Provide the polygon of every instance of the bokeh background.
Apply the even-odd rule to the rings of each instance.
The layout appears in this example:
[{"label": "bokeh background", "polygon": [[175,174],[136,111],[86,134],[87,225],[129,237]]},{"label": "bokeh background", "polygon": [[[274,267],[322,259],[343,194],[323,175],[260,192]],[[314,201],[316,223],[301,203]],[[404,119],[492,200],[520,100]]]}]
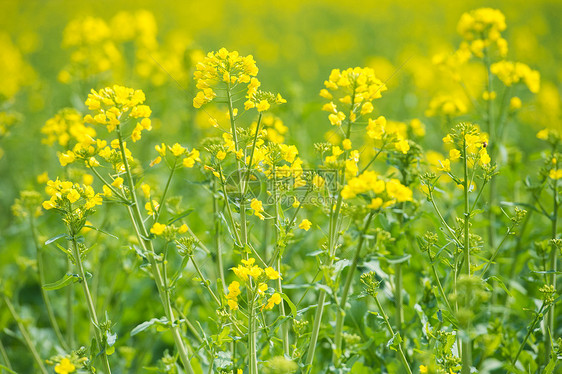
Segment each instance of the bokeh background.
[{"label": "bokeh background", "polygon": [[[455,30],[461,13],[487,5],[499,9],[506,15],[507,29],[503,34],[509,44],[508,59],[525,63],[541,73],[541,88],[536,95],[522,90],[523,106],[518,115],[518,125],[509,127],[505,138],[506,150],[518,156],[512,176],[525,169],[527,158],[537,160],[540,149],[535,134],[541,127],[561,128],[562,33],[562,0],[451,1],[333,1],[288,0],[282,1],[175,1],[169,0],[103,1],[70,1],[0,0],[0,265],[17,264],[9,268],[15,279],[32,266],[27,225],[17,224],[10,209],[20,190],[28,189],[43,190],[36,177],[46,171],[51,179],[64,174],[56,155],[60,148],[44,144],[41,127],[62,108],[73,107],[85,113],[84,101],[91,88],[97,89],[114,84],[143,89],[153,113],[154,130],[135,145],[135,154],[145,166],[155,157],[154,144],[179,142],[192,148],[198,146],[202,137],[219,135],[209,122],[210,116],[224,121],[224,112],[210,105],[203,111],[195,111],[192,105],[195,88],[191,77],[196,63],[205,53],[222,47],[253,55],[260,69],[259,76],[265,90],[281,93],[288,103],[276,109],[276,114],[288,128],[285,143],[298,145],[303,159],[314,158],[311,143],[325,140],[330,127],[326,113],[320,111],[323,102],[318,94],[331,69],[370,65],[389,88],[376,103],[376,114],[398,122],[419,118],[425,125],[425,138],[422,144],[426,150],[439,147],[447,125],[441,117],[425,115],[430,102],[437,95],[448,95],[468,102],[459,84],[435,64],[435,55],[452,54],[462,40]],[[471,61],[462,73],[467,90],[478,97],[485,88],[485,72],[481,63]],[[20,291],[22,305],[38,300],[36,281]],[[124,308],[122,327],[138,321],[137,310]],[[190,217],[193,229],[198,232],[205,231],[205,220],[195,213]],[[138,286],[139,292],[122,302],[129,307],[148,295]],[[62,230],[57,217],[45,218],[42,223],[58,225],[46,235]],[[479,120],[473,109],[457,119]],[[177,186],[177,194],[190,195]],[[8,320],[5,312],[0,326]],[[5,265],[0,270],[6,275]]]}]

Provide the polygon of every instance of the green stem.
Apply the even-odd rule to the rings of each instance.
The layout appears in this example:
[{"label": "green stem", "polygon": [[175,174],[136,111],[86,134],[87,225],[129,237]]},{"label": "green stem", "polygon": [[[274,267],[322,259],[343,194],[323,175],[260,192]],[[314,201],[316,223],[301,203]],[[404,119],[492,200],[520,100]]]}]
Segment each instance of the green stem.
[{"label": "green stem", "polygon": [[340,300],[340,307],[336,314],[335,337],[334,336],[335,346],[333,361],[339,366],[339,357],[341,356],[342,338],[346,304],[349,292],[359,260],[361,251],[364,243],[366,233],[375,213],[371,211],[368,215],[363,229],[360,233],[360,235],[356,250],[351,264],[348,271]]},{"label": "green stem", "polygon": [[33,216],[33,212],[29,212],[31,234],[36,251],[37,266],[41,292],[41,295],[43,299],[49,320],[54,331],[61,346],[65,351],[69,351],[69,348],[62,334],[54,313],[50,299],[46,291],[42,286],[46,283],[45,278],[44,265],[42,253],[42,249],[39,245],[37,238],[37,232]]},{"label": "green stem", "polygon": [[148,259],[151,265],[151,269],[166,316],[170,324],[176,347],[178,351],[185,370],[190,374],[194,374],[189,358],[187,350],[182,337],[179,324],[176,322],[169,297],[169,290],[165,287],[165,283],[162,277],[161,271],[156,260],[154,248],[151,240],[148,239],[148,233],[141,215],[132,174],[126,157],[124,145],[120,127],[118,126],[117,132],[121,155],[124,164],[130,191],[133,201],[132,205],[128,206],[128,211],[139,241],[148,255]]},{"label": "green stem", "polygon": [[[552,241],[549,262],[549,267],[552,272],[549,277],[549,284],[553,286],[556,291],[557,254],[558,249],[554,243],[554,241],[557,237],[558,205],[558,179],[554,179],[553,194],[553,211],[551,219],[551,231]],[[555,333],[555,304],[553,303],[548,312],[546,319],[549,333],[545,334],[546,344],[545,351],[546,359],[546,363],[549,363],[552,350],[551,336]]]},{"label": "green stem", "polygon": [[82,280],[81,282],[86,300],[91,322],[93,326],[98,347],[101,351],[100,356],[106,374],[110,374],[111,371],[107,355],[105,352],[105,348],[103,344],[103,339],[101,335],[100,325],[98,320],[93,301],[88,284],[82,261],[80,252],[76,241],[74,232],[70,232],[72,248],[72,253],[80,276]]},{"label": "green stem", "polygon": [[11,363],[4,346],[1,340],[0,341],[0,353],[4,362],[4,363],[8,369],[12,369],[12,367]]},{"label": "green stem", "polygon": [[173,166],[172,167],[164,189],[159,207],[156,213],[154,218],[154,222],[158,222],[158,219],[160,215],[162,209],[165,204],[165,198],[169,189],[170,184],[175,172],[178,158],[176,157],[175,157]]},{"label": "green stem", "polygon": [[34,360],[40,371],[44,374],[49,374],[45,367],[37,351],[35,346],[32,341],[26,327],[22,322],[20,317],[17,313],[11,302],[5,294],[3,296],[5,302],[12,317],[16,322],[26,345],[28,349],[32,355]]},{"label": "green stem", "polygon": [[[66,315],[66,330],[67,340],[72,348],[75,342],[74,327],[74,307],[75,293],[74,284],[67,285],[66,300],[66,308],[67,306]],[[69,258],[67,258],[67,272],[72,274],[72,264]]]},{"label": "green stem", "polygon": [[[491,248],[495,248],[495,219],[494,206],[496,198],[496,186],[495,181],[493,178],[490,182],[489,194],[488,225],[488,242]],[[495,126],[493,101],[490,97],[487,101],[487,114],[488,132],[491,139],[490,157],[494,162],[496,145],[502,140],[497,137]],[[491,70],[491,63],[488,49],[487,46],[484,50],[484,62],[487,73],[487,91],[491,94],[493,90],[493,78]]]},{"label": "green stem", "polygon": [[[468,155],[465,136],[463,136],[463,150],[464,178],[463,182],[464,190],[464,223],[463,264],[461,270],[466,276],[470,276],[471,272],[470,265],[470,253],[469,230],[470,210],[468,192],[469,185],[468,176]],[[472,364],[471,351],[471,344],[470,333],[467,327],[466,336],[462,341],[462,374],[470,374]],[[471,325],[469,320],[467,326]]]},{"label": "green stem", "polygon": [[[535,318],[532,323],[528,328],[527,334],[526,335],[523,341],[520,346],[516,355],[512,361],[512,364],[514,367],[517,362],[519,356],[523,349],[526,344],[527,341],[539,320],[542,313],[545,307],[545,303],[543,302],[538,312],[536,313]],[[511,372],[513,370],[508,370],[507,373]],[[550,360],[550,355],[549,358]]]},{"label": "green stem", "polygon": [[248,349],[250,354],[249,361],[249,374],[258,374],[258,372],[256,346],[255,312],[254,307],[255,309],[254,296],[252,291],[249,296],[252,300],[249,302],[249,306],[248,335],[248,342],[249,346]]},{"label": "green stem", "polygon": [[[286,320],[285,301],[281,299],[280,308],[280,313],[282,317],[285,321],[281,326],[281,330],[283,346],[284,356],[290,357],[289,327]],[[281,230],[279,223],[279,205],[277,199],[277,190],[274,190],[274,209],[275,207],[274,217],[276,230],[275,231],[275,244],[277,245],[279,238],[279,230]],[[277,291],[281,294],[283,294],[282,283],[281,278],[277,278]],[[279,251],[279,255],[277,258],[277,264],[276,262],[277,271],[281,273],[281,254]]]},{"label": "green stem", "polygon": [[[393,338],[395,334],[389,321],[389,319],[384,310],[379,300],[377,295],[374,295],[374,297],[375,301],[387,328],[387,329]],[[398,343],[398,353],[406,371],[408,374],[412,374],[412,371],[406,358],[402,347],[402,343]]]},{"label": "green stem", "polygon": [[216,181],[213,181],[213,208],[214,230],[214,235],[217,263],[216,262],[217,270],[217,275],[221,280],[223,287],[223,292],[226,293],[227,291],[227,286],[225,277],[224,273],[222,255],[222,250],[220,238],[221,231],[220,230],[219,208],[219,204],[217,196],[217,190]]}]

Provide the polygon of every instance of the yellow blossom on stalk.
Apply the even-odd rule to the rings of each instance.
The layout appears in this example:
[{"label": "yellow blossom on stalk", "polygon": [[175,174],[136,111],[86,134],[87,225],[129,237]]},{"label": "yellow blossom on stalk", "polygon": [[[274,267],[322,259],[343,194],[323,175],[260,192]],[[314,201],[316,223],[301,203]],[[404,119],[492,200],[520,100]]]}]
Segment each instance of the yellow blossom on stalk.
[{"label": "yellow blossom on stalk", "polygon": [[[328,117],[332,125],[341,126],[346,117],[351,122],[355,122],[359,116],[371,113],[374,109],[372,102],[373,100],[381,97],[381,93],[387,89],[386,85],[376,76],[374,70],[370,68],[355,67],[340,71],[340,69],[333,69],[328,79],[324,82],[325,88],[320,91],[320,96],[332,101],[323,106],[323,110],[330,112]],[[340,108],[334,103],[339,102]],[[333,100],[335,96],[338,100]]]},{"label": "yellow blossom on stalk", "polygon": [[480,8],[463,14],[460,19],[457,26],[458,33],[465,39],[465,43],[470,43],[466,48],[470,49],[477,57],[483,57],[482,50],[486,47],[492,45],[496,46],[501,56],[505,56],[507,52],[507,42],[501,36],[501,32],[506,29],[506,24],[505,17],[500,10],[489,8]]},{"label": "yellow blossom on stalk", "polygon": [[445,116],[452,117],[457,116],[463,114],[467,112],[467,107],[465,103],[460,99],[456,97],[445,95],[440,95],[433,97],[429,104],[429,108],[426,110],[425,115],[429,117],[440,116]]},{"label": "yellow blossom on stalk", "polygon": [[49,145],[53,145],[57,141],[60,146],[69,146],[69,142],[73,140],[86,146],[90,145],[93,140],[96,136],[96,132],[94,128],[84,125],[84,122],[82,114],[76,110],[71,108],[66,108],[59,111],[54,117],[47,120],[45,124],[40,130],[46,137],[42,139],[42,143]]},{"label": "yellow blossom on stalk", "polygon": [[342,145],[344,149],[345,150],[350,150],[352,147],[352,143],[350,139],[345,139],[342,141]]},{"label": "yellow blossom on stalk", "polygon": [[185,153],[187,150],[186,148],[182,147],[179,143],[175,143],[171,148],[170,146],[170,150],[174,156],[178,157]]},{"label": "yellow blossom on stalk", "polygon": [[410,151],[410,146],[407,140],[401,139],[395,143],[395,146],[396,150],[404,154],[408,153],[409,149]]},{"label": "yellow blossom on stalk", "polygon": [[518,97],[512,97],[510,100],[509,108],[513,111],[521,108],[522,104],[522,102],[520,98]]},{"label": "yellow blossom on stalk", "polygon": [[551,169],[549,173],[549,177],[554,180],[562,179],[562,169]]},{"label": "yellow blossom on stalk", "polygon": [[156,212],[159,208],[159,203],[155,200],[150,201],[152,202],[147,202],[145,205],[145,210],[146,210],[148,215],[150,216],[154,216]]},{"label": "yellow blossom on stalk", "polygon": [[221,161],[225,159],[226,155],[226,152],[222,151],[224,150],[219,150],[216,155],[216,158]]},{"label": "yellow blossom on stalk", "polygon": [[280,303],[282,299],[281,295],[278,293],[274,293],[268,300],[267,304],[266,304],[261,308],[264,309],[269,310],[273,309],[274,306],[280,304]]},{"label": "yellow blossom on stalk", "polygon": [[406,186],[402,185],[398,179],[392,179],[386,183],[385,187],[388,195],[390,199],[395,200],[398,202],[412,201],[413,194],[411,189]]},{"label": "yellow blossom on stalk", "polygon": [[117,188],[120,189],[123,187],[124,179],[122,177],[118,177],[114,179],[114,180],[111,184],[112,186]]},{"label": "yellow blossom on stalk", "polygon": [[264,295],[268,288],[267,284],[265,283],[260,283],[258,286],[258,294],[260,295]]},{"label": "yellow blossom on stalk", "polygon": [[62,374],[68,374],[74,372],[76,368],[75,367],[68,358],[64,358],[54,367],[55,373]]},{"label": "yellow blossom on stalk", "polygon": [[479,162],[481,166],[484,166],[490,164],[491,160],[491,159],[485,148],[482,148],[479,152],[479,158],[480,156]]},{"label": "yellow blossom on stalk", "polygon": [[141,185],[141,189],[143,192],[144,197],[148,199],[149,198],[151,193],[151,189],[150,185],[146,184],[147,183],[142,183]]},{"label": "yellow blossom on stalk", "polygon": [[164,232],[167,226],[163,224],[156,222],[152,227],[150,230],[150,232],[158,236],[162,235]]},{"label": "yellow blossom on stalk", "polygon": [[420,365],[419,370],[420,370],[420,374],[428,374],[428,370],[427,366],[423,365]]},{"label": "yellow blossom on stalk", "polygon": [[271,267],[268,267],[264,269],[266,276],[271,280],[276,280],[281,278],[282,279],[279,273]]},{"label": "yellow blossom on stalk", "polygon": [[449,160],[451,161],[455,161],[459,159],[461,155],[461,153],[459,150],[455,149],[451,149],[449,152]]},{"label": "yellow blossom on stalk", "polygon": [[54,181],[50,179],[47,183],[46,191],[50,198],[42,203],[44,209],[49,210],[54,208],[69,212],[70,210],[70,204],[74,204],[83,198],[82,203],[74,210],[88,210],[98,205],[102,205],[102,195],[98,193],[96,194],[92,187],[88,185],[83,185],[75,184],[69,181],[60,181],[58,178]]},{"label": "yellow blossom on stalk", "polygon": [[116,85],[100,89],[98,92],[92,89],[85,103],[89,110],[93,111],[95,115],[86,115],[83,120],[87,123],[95,123],[105,125],[110,133],[119,125],[130,118],[143,118],[134,131],[138,133],[133,135],[135,141],[139,139],[141,130],[151,130],[151,122],[145,120],[151,115],[151,111],[149,107],[143,104],[145,100],[145,95],[143,91]]},{"label": "yellow blossom on stalk", "polygon": [[301,223],[298,225],[299,229],[303,229],[303,230],[307,231],[311,228],[312,224],[308,219],[303,219]]},{"label": "yellow blossom on stalk", "polygon": [[415,118],[410,121],[410,126],[415,136],[421,137],[425,136],[426,133],[425,126],[419,119]]},{"label": "yellow blossom on stalk", "polygon": [[254,214],[262,220],[265,218],[263,214],[264,210],[263,205],[261,201],[255,198],[254,197],[251,201],[250,206],[254,211]]},{"label": "yellow blossom on stalk", "polygon": [[520,62],[500,61],[491,65],[490,70],[495,75],[507,86],[511,86],[520,82],[524,82],[528,89],[533,93],[538,93],[540,86],[540,73],[537,71],[532,69],[527,65]]},{"label": "yellow blossom on stalk", "polygon": [[440,165],[441,165],[438,169],[444,172],[451,172],[450,160],[449,159],[445,159],[445,160],[440,161]]},{"label": "yellow blossom on stalk", "polygon": [[42,184],[46,183],[49,179],[48,173],[47,172],[43,172],[43,173],[37,176],[37,183]]},{"label": "yellow blossom on stalk", "polygon": [[382,139],[382,138],[385,133],[385,131],[387,123],[386,119],[384,116],[379,116],[376,120],[370,119],[368,121],[367,132],[368,136],[373,139],[378,140]]}]

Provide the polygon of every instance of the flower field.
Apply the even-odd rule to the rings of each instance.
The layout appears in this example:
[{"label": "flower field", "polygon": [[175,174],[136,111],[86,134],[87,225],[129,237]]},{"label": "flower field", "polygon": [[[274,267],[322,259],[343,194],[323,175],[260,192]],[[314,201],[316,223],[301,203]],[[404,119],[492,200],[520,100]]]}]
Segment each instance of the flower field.
[{"label": "flower field", "polygon": [[434,2],[236,1],[181,2],[164,0],[78,2],[0,1],[0,373],[220,373],[224,374],[339,373],[515,373],[562,373],[562,311],[559,276],[562,253],[562,95],[561,1]]}]

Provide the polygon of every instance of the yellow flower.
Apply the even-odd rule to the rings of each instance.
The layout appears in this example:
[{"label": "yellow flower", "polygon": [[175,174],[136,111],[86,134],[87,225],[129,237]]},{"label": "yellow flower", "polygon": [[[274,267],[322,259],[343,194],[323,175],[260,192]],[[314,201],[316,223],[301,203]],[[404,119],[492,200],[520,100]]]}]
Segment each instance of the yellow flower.
[{"label": "yellow flower", "polygon": [[539,131],[536,136],[538,137],[536,138],[543,140],[547,140],[549,135],[549,130],[545,128],[545,129]]},{"label": "yellow flower", "polygon": [[266,269],[265,267],[265,273],[270,280],[275,280],[280,278],[282,279],[279,273],[271,267],[267,267]]},{"label": "yellow flower", "polygon": [[352,143],[350,139],[345,139],[344,141],[343,139],[342,145],[345,151],[346,150],[350,150],[352,147]]},{"label": "yellow flower", "polygon": [[303,219],[301,223],[298,225],[299,229],[305,229],[303,230],[307,231],[311,228],[312,224],[308,219]]},{"label": "yellow flower", "polygon": [[441,165],[438,169],[445,172],[451,172],[450,160],[448,159],[444,159],[446,160],[439,161]]},{"label": "yellow flower", "polygon": [[480,159],[479,162],[481,166],[488,165],[491,161],[491,159],[487,152],[485,148],[482,148],[479,152]]},{"label": "yellow flower", "polygon": [[522,102],[520,98],[518,97],[512,97],[510,100],[510,104],[509,106],[512,111],[515,110],[520,109],[522,105]]},{"label": "yellow flower", "polygon": [[121,189],[123,187],[123,183],[124,181],[122,177],[117,177],[112,183],[111,185],[116,188]]},{"label": "yellow flower", "polygon": [[222,151],[224,150],[219,150],[216,155],[216,158],[221,161],[225,159],[226,155],[226,152]]},{"label": "yellow flower", "polygon": [[280,294],[278,293],[274,293],[268,300],[267,304],[262,307],[262,309],[270,310],[271,309],[276,305],[278,305],[281,301],[282,298]]},{"label": "yellow flower", "polygon": [[163,234],[166,228],[166,225],[156,222],[152,227],[150,230],[150,232],[158,236]]},{"label": "yellow flower", "polygon": [[43,184],[47,182],[49,180],[48,173],[46,172],[43,173],[37,176],[37,181],[39,184]]},{"label": "yellow flower", "polygon": [[270,107],[270,105],[268,101],[266,100],[261,100],[256,106],[256,110],[257,108],[258,112],[262,112],[268,110]]},{"label": "yellow flower", "polygon": [[428,370],[427,366],[421,365],[420,364],[419,371],[420,369],[420,374],[428,374]]},{"label": "yellow flower", "polygon": [[383,200],[379,197],[372,199],[370,204],[367,207],[371,209],[375,210],[379,209],[382,205],[383,204]]},{"label": "yellow flower", "polygon": [[250,207],[254,210],[254,214],[262,220],[265,218],[263,214],[264,210],[262,202],[258,200],[255,198],[254,197],[251,201]]},{"label": "yellow flower", "polygon": [[188,226],[185,224],[183,224],[179,227],[178,232],[178,233],[182,234],[187,232],[188,230]]},{"label": "yellow flower", "polygon": [[74,189],[72,189],[67,195],[67,199],[72,203],[73,203],[80,199],[80,195],[78,191]]},{"label": "yellow flower", "polygon": [[559,170],[552,169],[551,171],[550,169],[549,177],[554,180],[562,179],[562,169],[557,169]]},{"label": "yellow flower", "polygon": [[170,149],[173,155],[177,157],[181,156],[183,154],[187,151],[186,148],[182,147],[179,143],[175,143]]},{"label": "yellow flower", "polygon": [[228,299],[227,301],[228,305],[231,310],[235,310],[239,309],[238,303],[237,301],[232,299]]},{"label": "yellow flower", "polygon": [[461,155],[460,151],[456,149],[451,149],[449,152],[449,157],[450,161],[455,161],[459,159]]},{"label": "yellow flower", "polygon": [[66,374],[74,372],[76,368],[74,364],[72,364],[68,358],[63,358],[55,367],[54,369],[56,373],[61,374]]},{"label": "yellow flower", "polygon": [[404,154],[407,154],[410,148],[410,146],[407,140],[406,140],[403,139],[396,142],[395,145],[396,150]]}]

